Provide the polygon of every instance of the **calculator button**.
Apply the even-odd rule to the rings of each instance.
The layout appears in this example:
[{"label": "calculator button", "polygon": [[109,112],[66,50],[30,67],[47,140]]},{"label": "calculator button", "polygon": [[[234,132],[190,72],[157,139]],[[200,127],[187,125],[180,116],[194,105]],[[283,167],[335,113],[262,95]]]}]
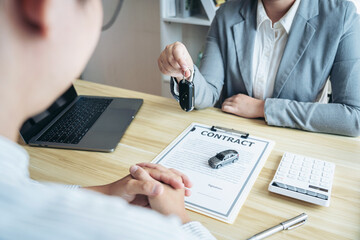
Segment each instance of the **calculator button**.
[{"label": "calculator button", "polygon": [[313,174],[317,176],[320,176],[321,175],[321,171],[313,169],[312,171],[312,175]]},{"label": "calculator button", "polygon": [[325,188],[329,188],[330,186],[330,184],[328,183],[320,183],[320,186]]},{"label": "calculator button", "polygon": [[306,193],[308,195],[313,196],[317,196],[317,193],[312,191],[307,190]]},{"label": "calculator button", "polygon": [[325,177],[321,178],[321,182],[324,183],[330,183],[330,178],[325,178],[327,177],[323,178]]},{"label": "calculator button", "polygon": [[280,168],[282,168],[287,169],[291,167],[291,163],[289,162],[283,162],[282,164],[281,162]]},{"label": "calculator button", "polygon": [[301,188],[296,188],[296,191],[300,193],[306,194],[306,190]]},{"label": "calculator button", "polygon": [[306,182],[308,181],[308,177],[304,177],[300,176],[298,178],[299,181]]},{"label": "calculator button", "polygon": [[285,177],[286,175],[286,173],[284,172],[277,172],[277,176]]},{"label": "calculator button", "polygon": [[313,163],[312,165],[312,162],[305,162],[304,160],[303,165],[305,167],[310,167],[308,168],[312,167]]},{"label": "calculator button", "polygon": [[306,167],[302,167],[301,170],[301,172],[306,174],[310,175],[311,171],[311,168]]},{"label": "calculator button", "polygon": [[320,180],[320,176],[315,175],[311,175],[310,179],[314,181],[319,181]]},{"label": "calculator button", "polygon": [[289,173],[288,178],[292,179],[296,179],[297,177],[297,175],[291,174],[290,175]]},{"label": "calculator button", "polygon": [[308,177],[311,175],[307,172],[302,171],[299,175],[299,176],[308,178]]},{"label": "calculator button", "polygon": [[322,170],[323,169],[323,165],[315,165],[314,164],[313,169],[318,170]]},{"label": "calculator button", "polygon": [[312,165],[314,161],[313,159],[309,158],[304,158],[303,162],[304,160],[304,163],[310,163]]},{"label": "calculator button", "polygon": [[297,170],[301,169],[301,165],[293,165],[289,168],[296,170]]},{"label": "calculator button", "polygon": [[323,172],[322,176],[327,177],[325,178],[329,178],[331,175],[329,173],[325,172]]},{"label": "calculator button", "polygon": [[296,191],[297,188],[293,186],[289,185],[287,185],[287,189],[291,190],[292,191]]},{"label": "calculator button", "polygon": [[287,186],[287,185],[284,184],[279,182],[274,182],[273,184],[276,186],[283,188],[285,188],[286,190]]},{"label": "calculator button", "polygon": [[294,156],[294,154],[290,153],[286,153],[282,156],[284,156],[284,158],[288,159],[293,160]]},{"label": "calculator button", "polygon": [[323,194],[317,193],[317,197],[318,197],[322,199],[327,200],[328,198],[329,197]]},{"label": "calculator button", "polygon": [[319,185],[319,180],[312,180],[310,179],[309,183],[313,185]]},{"label": "calculator button", "polygon": [[286,180],[285,179],[285,177],[281,176],[277,176],[273,179],[280,181]]},{"label": "calculator button", "polygon": [[294,158],[288,157],[284,157],[283,159],[282,157],[282,162],[287,163],[292,163],[293,159]]}]

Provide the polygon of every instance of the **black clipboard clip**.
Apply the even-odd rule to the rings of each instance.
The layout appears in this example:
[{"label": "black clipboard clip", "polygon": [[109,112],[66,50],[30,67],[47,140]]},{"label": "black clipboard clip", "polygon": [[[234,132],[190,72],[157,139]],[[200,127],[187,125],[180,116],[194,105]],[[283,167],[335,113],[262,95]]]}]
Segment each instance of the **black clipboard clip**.
[{"label": "black clipboard clip", "polygon": [[237,134],[239,134],[241,138],[243,138],[247,139],[249,135],[250,134],[242,131],[240,131],[233,129],[227,128],[216,126],[212,126],[211,129],[211,131],[215,131],[230,132]]}]

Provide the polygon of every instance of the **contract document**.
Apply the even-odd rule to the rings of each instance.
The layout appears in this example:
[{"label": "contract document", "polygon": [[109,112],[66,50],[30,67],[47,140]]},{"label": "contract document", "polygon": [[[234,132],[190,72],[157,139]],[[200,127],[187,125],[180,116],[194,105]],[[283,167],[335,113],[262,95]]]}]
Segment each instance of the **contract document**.
[{"label": "contract document", "polygon": [[[176,169],[187,175],[193,183],[192,192],[191,196],[185,198],[185,203],[187,208],[194,211],[228,223],[234,222],[252,187],[274,145],[273,141],[263,139],[249,135],[242,135],[234,131],[225,131],[218,128],[196,123],[192,123],[189,127],[182,132],[179,136],[156,157],[152,162],[160,164],[166,167]],[[218,169],[214,169],[209,166],[208,160],[220,152],[229,149],[236,150],[239,154],[239,160],[234,163],[227,164]]]}]

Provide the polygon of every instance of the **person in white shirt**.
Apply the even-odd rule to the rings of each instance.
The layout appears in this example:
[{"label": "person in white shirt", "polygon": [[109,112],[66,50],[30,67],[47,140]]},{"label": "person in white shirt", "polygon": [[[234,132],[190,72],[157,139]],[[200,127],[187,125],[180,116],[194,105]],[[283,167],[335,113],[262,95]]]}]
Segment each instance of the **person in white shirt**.
[{"label": "person in white shirt", "polygon": [[94,49],[100,33],[102,18],[101,0],[22,0],[18,1],[8,0],[0,0],[0,213],[0,239],[87,239],[167,239],[216,239],[198,222],[191,222],[185,210],[183,198],[191,193],[183,187],[191,187],[191,183],[187,177],[179,172],[157,165],[147,163],[131,166],[129,175],[115,182],[102,186],[79,188],[59,184],[39,183],[29,178],[29,157],[24,149],[16,143],[19,129],[24,120],[44,110],[69,87],[70,83],[80,74]]},{"label": "person in white shirt", "polygon": [[[223,4],[217,12],[209,31],[200,69],[195,66],[184,44],[178,42],[168,45],[162,52],[158,60],[158,65],[161,72],[172,77],[170,89],[174,96],[178,95],[177,82],[184,77],[194,83],[195,95],[195,108],[199,109],[211,106],[218,106],[225,112],[248,118],[265,118],[267,125],[295,128],[311,131],[354,136],[360,135],[360,74],[360,17],[353,2],[346,0],[233,0]],[[329,81],[331,85],[331,94],[328,100]]]}]

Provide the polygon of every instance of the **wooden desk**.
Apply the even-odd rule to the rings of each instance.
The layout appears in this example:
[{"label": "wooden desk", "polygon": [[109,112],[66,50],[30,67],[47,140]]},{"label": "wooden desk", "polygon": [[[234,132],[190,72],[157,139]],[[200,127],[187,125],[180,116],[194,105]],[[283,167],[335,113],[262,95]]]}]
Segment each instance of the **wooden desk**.
[{"label": "wooden desk", "polygon": [[[218,109],[212,108],[186,113],[182,111],[175,100],[107,86],[77,80],[75,87],[81,95],[95,95],[144,98],[144,103],[138,114],[128,129],[114,153],[103,153],[30,147],[26,147],[30,155],[30,169],[31,177],[38,180],[53,181],[70,184],[95,185],[107,183],[118,179],[128,174],[128,168],[132,165],[139,162],[149,162],[157,155],[192,122],[197,122],[209,125],[216,125],[238,129],[246,129],[250,134],[274,140],[276,144],[239,214],[235,223],[230,225],[190,211],[191,219],[201,221],[218,239],[245,239],[256,233],[306,211],[309,216],[308,222],[295,230],[281,232],[274,235],[268,239],[360,239],[360,138],[354,138],[323,134],[319,134],[297,130],[267,126],[263,120],[250,120],[223,113]],[[266,189],[274,174],[284,151],[288,151],[334,162],[336,166],[331,203],[330,207],[323,207],[271,193]]]}]

